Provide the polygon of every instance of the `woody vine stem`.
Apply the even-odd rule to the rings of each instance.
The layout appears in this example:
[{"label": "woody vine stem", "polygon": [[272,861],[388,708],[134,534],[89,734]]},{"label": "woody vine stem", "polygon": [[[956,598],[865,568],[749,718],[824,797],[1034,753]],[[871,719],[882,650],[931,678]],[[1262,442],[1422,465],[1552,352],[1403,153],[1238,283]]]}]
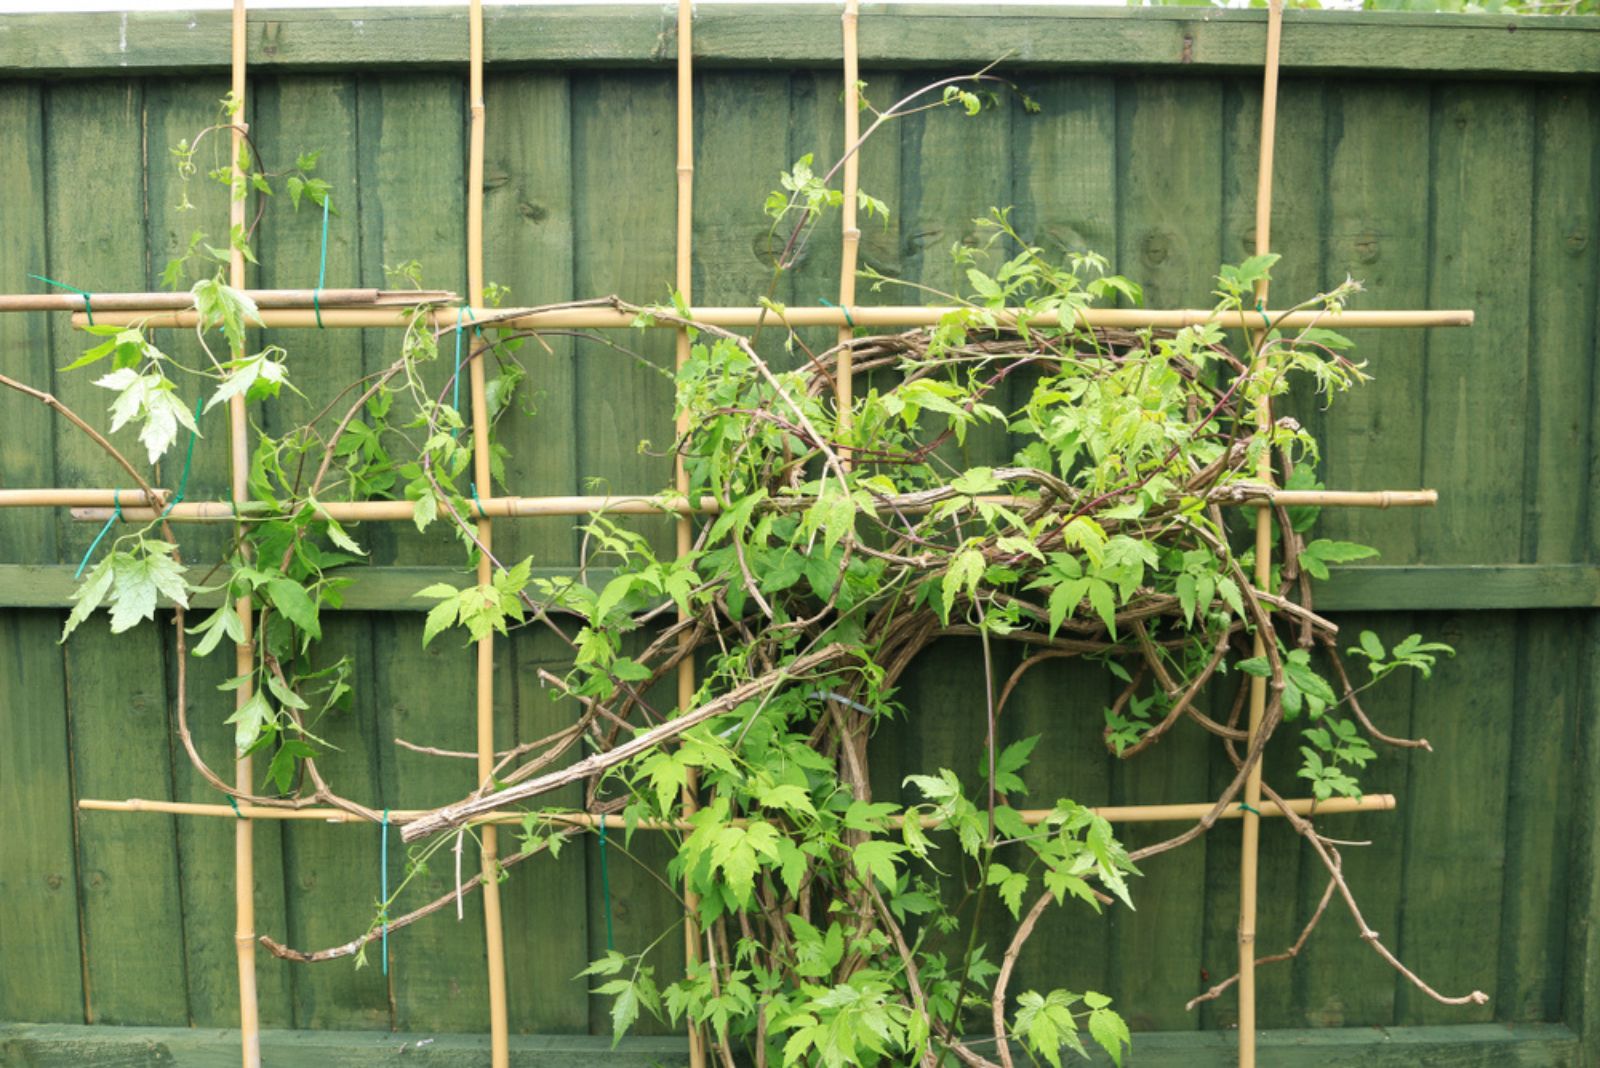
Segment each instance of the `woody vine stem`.
[{"label": "woody vine stem", "polygon": [[[1014,1048],[1054,1065],[1092,1040],[1119,1061],[1131,1036],[1108,996],[1095,991],[1011,990],[1018,959],[1053,906],[1084,923],[1105,908],[1134,908],[1139,863],[1199,838],[1232,806],[1272,736],[1291,724],[1303,759],[1297,775],[1316,800],[1356,796],[1375,745],[1426,746],[1383,733],[1361,706],[1364,691],[1398,671],[1430,672],[1447,647],[1412,636],[1390,648],[1369,632],[1348,646],[1314,607],[1313,582],[1371,549],[1311,536],[1317,509],[1279,507],[1250,475],[1265,457],[1287,488],[1313,488],[1317,441],[1289,418],[1257,426],[1257,412],[1299,379],[1330,397],[1366,379],[1333,330],[1265,322],[1239,355],[1214,323],[1168,332],[1077,328],[1074,314],[1099,302],[1138,302],[1139,288],[1088,252],[1053,261],[998,210],[979,223],[985,240],[953,251],[968,293],[923,292],[957,308],[931,329],[855,336],[815,349],[769,298],[765,338],[694,322],[681,302],[647,307],[609,297],[562,306],[601,306],[690,332],[691,356],[675,375],[659,370],[622,338],[584,331],[528,331],[481,319],[472,335],[432,326],[435,304],[416,304],[392,364],[351,384],[302,426],[256,437],[243,533],[215,570],[222,606],[188,626],[189,595],[199,589],[165,517],[120,535],[81,583],[62,640],[102,606],[118,632],[155,617],[159,596],[173,604],[177,650],[177,723],[189,759],[219,792],[267,809],[330,805],[376,823],[381,813],[332,789],[319,770],[319,722],[349,703],[353,664],[320,658],[321,618],[368,553],[322,506],[333,501],[408,500],[419,531],[440,522],[456,533],[468,564],[489,560],[489,583],[430,585],[423,643],[544,627],[571,651],[568,670],[538,677],[573,716],[568,727],[501,755],[488,785],[405,826],[410,872],[357,938],[308,952],[261,939],[272,953],[301,962],[356,957],[383,928],[395,933],[483,883],[477,874],[449,895],[399,914],[399,901],[429,858],[489,815],[520,812],[518,849],[493,868],[494,877],[612,819],[621,857],[639,828],[668,837],[675,856],[657,880],[679,903],[693,902],[701,952],[679,975],[662,975],[648,945],[610,951],[590,966],[620,1038],[644,1012],[703,1026],[721,1063],[1013,1065]],[[527,368],[558,332],[672,378],[690,501],[713,500],[686,555],[662,556],[654,540],[604,510],[587,517],[579,578],[538,578],[532,561],[494,558],[476,536],[473,438],[454,398],[475,361],[488,372],[489,423],[518,417]],[[1183,720],[1217,738],[1237,772],[1200,820],[1172,837],[1130,852],[1101,817],[1072,798],[1024,809],[1034,736],[1002,747],[1000,722],[1027,673],[1067,657],[1094,662],[1123,683],[1103,717],[1105,746],[1126,760],[1158,747]],[[138,325],[91,328],[101,339],[68,370],[110,361],[97,383],[113,393],[109,436],[41,390],[0,375],[0,383],[49,404],[111,455],[152,503],[169,501],[111,441],[133,426],[152,464],[199,428],[173,381],[184,373],[207,382],[207,408],[239,396],[267,404],[291,383],[292,357],[281,347],[185,367]],[[873,779],[869,739],[885,720],[923,714],[903,701],[902,680],[928,646],[947,637],[977,642],[984,669],[969,691],[985,740],[974,768],[924,767],[897,784]],[[199,757],[188,715],[186,662],[245,632],[234,602],[254,597],[256,645],[248,700],[231,717],[238,751],[271,757],[258,790],[236,789]],[[201,338],[220,333],[241,354],[257,309],[220,268],[252,235],[237,227],[221,249],[197,234],[163,276],[177,288],[190,278]],[[803,158],[767,202],[780,272],[842,195]],[[1264,791],[1325,865],[1330,884],[1300,939],[1277,959],[1294,956],[1337,894],[1374,950],[1424,993],[1448,1005],[1487,999],[1441,995],[1397,960],[1362,918],[1334,845],[1269,785]],[[280,187],[321,207],[331,192],[307,154],[288,173],[267,173],[249,145],[211,172],[238,199]],[[926,106],[983,113],[1007,85],[987,70],[907,96],[867,129]],[[1234,508],[1272,507],[1280,567],[1258,587]],[[1216,312],[1244,312],[1277,258],[1266,254],[1218,272]],[[1268,708],[1254,744],[1241,749],[1243,697],[1252,676],[1268,679]],[[975,932],[998,909],[1015,923],[1002,955],[992,959]],[[1291,310],[1336,313],[1360,287],[1349,280]],[[686,656],[697,662],[698,690],[680,707],[670,682]],[[543,804],[552,789],[584,783],[581,814]],[[1238,693],[1225,720],[1206,715],[1205,694],[1227,683]],[[845,358],[858,379],[846,411],[835,400],[834,375]],[[187,179],[205,133],[175,153]],[[702,804],[687,812],[682,787],[697,776]],[[497,443],[488,461],[501,484],[507,458]],[[862,192],[858,204],[873,216],[890,208]],[[1022,653],[1004,672],[1004,644]],[[865,271],[875,288],[902,284]]]}]

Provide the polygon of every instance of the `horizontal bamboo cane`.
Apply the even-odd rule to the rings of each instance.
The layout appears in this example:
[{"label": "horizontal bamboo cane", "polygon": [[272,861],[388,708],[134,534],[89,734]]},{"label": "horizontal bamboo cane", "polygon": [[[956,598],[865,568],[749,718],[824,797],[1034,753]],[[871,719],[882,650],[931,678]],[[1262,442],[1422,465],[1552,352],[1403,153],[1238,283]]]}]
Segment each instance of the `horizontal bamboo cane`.
[{"label": "horizontal bamboo cane", "polygon": [[[82,799],[77,803],[80,811],[141,812],[204,817],[238,818],[339,823],[371,822],[346,810],[329,807],[293,809],[240,804],[237,813],[231,805],[134,799],[119,800]],[[1214,808],[1214,802],[1155,805],[1097,807],[1091,810],[1110,822],[1167,822],[1199,820]],[[1321,802],[1308,798],[1288,800],[1289,809],[1299,815],[1325,815],[1394,810],[1398,806],[1393,794],[1371,794],[1358,798],[1334,798]],[[617,814],[599,816],[585,813],[545,814],[540,819],[556,824],[594,826],[601,822],[608,828],[626,829],[628,820]],[[693,830],[689,822],[641,819],[634,824],[637,830]],[[500,812],[470,819],[471,824],[519,824],[523,813]],[[428,810],[389,810],[390,823],[406,824],[430,814]],[[1053,809],[1021,810],[1022,822],[1031,826],[1046,822]],[[1241,817],[1242,810],[1231,804],[1220,815],[1227,820]],[[1281,811],[1272,804],[1262,807],[1262,816],[1282,816]],[[939,820],[926,815],[918,820],[925,827],[934,827]],[[903,818],[890,816],[889,826],[901,826]]]},{"label": "horizontal bamboo cane", "polygon": [[[712,515],[721,511],[713,497],[702,497],[695,509],[688,509],[683,498],[666,494],[657,497],[621,496],[493,497],[465,504],[469,517],[514,518],[581,516],[602,512],[610,515],[691,514]],[[1231,493],[1222,497],[1219,503],[1237,506],[1272,504],[1285,507],[1314,506],[1376,508],[1432,506],[1437,503],[1437,491],[1308,491],[1272,490],[1241,498]],[[0,490],[0,507],[69,506],[74,520],[103,522],[112,516],[112,490]],[[412,501],[320,502],[319,516],[345,522],[412,520],[414,509]],[[179,502],[165,518],[189,522],[222,522],[234,519],[234,507],[224,502]],[[907,498],[887,498],[879,507],[912,513],[927,512],[934,504],[914,495]],[[1028,507],[1038,502],[1034,497],[982,496],[979,501],[1013,507]],[[148,506],[122,507],[122,518],[131,521],[150,521],[161,513]],[[253,502],[238,507],[239,515],[266,517],[272,514],[264,503]],[[127,491],[124,501],[143,498],[139,491]],[[795,500],[796,508],[806,504],[803,498]]]},{"label": "horizontal bamboo cane", "polygon": [[[54,294],[0,294],[0,312],[67,311],[83,313],[86,306],[95,313],[97,323],[117,325],[115,321],[102,317],[101,313],[194,309],[194,296],[187,291],[169,292],[90,293],[88,297],[78,293]],[[307,309],[315,317],[314,303],[324,309],[376,306],[413,306],[422,302],[453,302],[459,299],[457,293],[441,290],[420,291],[410,290],[385,291],[373,288],[245,290],[246,295],[261,309]]]},{"label": "horizontal bamboo cane", "polygon": [[133,510],[129,506],[137,507],[150,505],[143,490],[135,488],[121,489],[18,488],[14,489],[0,489],[0,507],[67,507],[76,508],[111,507],[120,502],[126,512]]},{"label": "horizontal bamboo cane", "polygon": [[[1299,329],[1313,325],[1334,329],[1469,326],[1475,317],[1471,310],[1380,310],[1333,313],[1313,311],[1217,312],[1207,309],[1148,310],[1144,309],[1090,308],[1077,314],[1079,326],[1130,329],[1175,329],[1212,322],[1225,329],[1260,328],[1263,314],[1278,328]],[[496,326],[523,329],[575,329],[620,328],[634,326],[637,317],[630,312],[599,306],[534,311],[518,315],[516,309],[476,308],[434,310],[431,321],[435,329],[452,329],[465,321],[493,322]],[[781,320],[795,326],[843,326],[903,328],[934,326],[957,308],[946,306],[792,306],[785,310]],[[778,324],[778,314],[759,307],[696,307],[688,310],[689,319],[723,328],[750,328],[761,322]],[[406,312],[363,308],[324,310],[321,325],[328,328],[374,328],[403,326],[410,320]],[[150,327],[194,327],[198,313],[191,309],[150,313],[110,312],[96,315],[96,323],[122,325],[140,323]],[[313,328],[319,326],[312,309],[263,309],[260,324],[270,328]],[[1030,325],[1044,327],[1059,325],[1059,316],[1053,312],[1027,318]],[[997,309],[998,320],[1015,323],[1020,309]],[[79,312],[71,320],[75,329],[87,325],[87,317]],[[658,322],[650,325],[676,329],[675,322]]]}]

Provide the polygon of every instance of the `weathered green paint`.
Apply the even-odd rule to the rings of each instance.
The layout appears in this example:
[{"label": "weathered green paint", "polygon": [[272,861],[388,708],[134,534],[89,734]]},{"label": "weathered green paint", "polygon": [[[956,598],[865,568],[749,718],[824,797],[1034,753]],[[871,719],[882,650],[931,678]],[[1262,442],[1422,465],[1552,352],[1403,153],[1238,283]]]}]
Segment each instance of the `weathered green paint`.
[{"label": "weathered green paint", "polygon": [[[860,29],[862,62],[905,66],[946,63],[982,66],[1005,54],[1016,65],[1148,69],[1157,65],[1205,73],[1259,69],[1264,45],[1264,12],[1169,9],[1134,13],[1124,8],[957,8],[941,5],[867,5]],[[1600,67],[1600,19],[1571,17],[1556,20],[1498,15],[1452,16],[1450,20],[1388,13],[1296,11],[1287,12],[1282,61],[1286,71],[1585,76]],[[226,69],[230,25],[224,12],[174,12],[18,17],[0,24],[0,65],[33,74],[150,73]],[[465,65],[467,16],[457,7],[252,12],[249,57],[253,70],[345,69],[353,64],[390,69]],[[491,9],[486,12],[486,59],[493,65],[664,65],[674,58],[676,43],[670,8],[642,5]],[[775,63],[836,68],[842,55],[836,10],[778,4],[709,7],[696,15],[696,61],[709,64],[767,67]]]},{"label": "weathered green paint", "polygon": [[[1362,1028],[1276,1031],[1263,1034],[1258,1048],[1264,1061],[1283,1068],[1411,1068],[1416,1064],[1448,1065],[1452,1068],[1576,1068],[1580,1065],[1578,1036],[1561,1024],[1526,1024],[1513,1027],[1476,1025],[1378,1029]],[[0,1052],[5,1064],[39,1068],[155,1064],[186,1068],[225,1068],[237,1061],[237,1031],[151,1028],[92,1028],[57,1025],[0,1024]],[[403,1063],[435,1068],[480,1065],[488,1054],[488,1037],[402,1033],[379,1035],[357,1032],[268,1031],[262,1034],[263,1059],[351,1068],[404,1058]],[[575,1068],[580,1065],[603,1064],[610,1068],[649,1068],[687,1064],[684,1040],[667,1037],[626,1038],[613,1051],[607,1038],[513,1035],[510,1041],[511,1063],[518,1068]],[[1143,1068],[1225,1068],[1238,1062],[1234,1038],[1226,1034],[1154,1033],[1140,1036],[1128,1064]],[[1102,1054],[1084,1063],[1100,1068],[1112,1063]]]},{"label": "weathered green paint", "polygon": [[[1441,989],[1486,988],[1495,1001],[1473,1012],[1433,1007],[1369,953],[1336,903],[1301,960],[1260,973],[1264,1026],[1347,1026],[1347,1030],[1269,1033],[1262,1042],[1278,1064],[1582,1064],[1600,1057],[1595,943],[1594,610],[1600,605],[1595,486],[1596,22],[1289,13],[1274,216],[1275,295],[1294,296],[1353,274],[1368,285],[1359,307],[1473,306],[1474,331],[1367,333],[1357,340],[1377,383],[1322,407],[1301,397],[1286,409],[1324,437],[1323,479],[1336,488],[1439,488],[1438,509],[1325,512],[1325,533],[1379,546],[1379,563],[1343,569],[1318,594],[1350,640],[1369,627],[1391,642],[1420,629],[1462,649],[1431,684],[1389,683],[1365,702],[1386,730],[1428,736],[1436,753],[1384,753],[1366,782],[1401,799],[1398,813],[1327,820],[1332,836],[1376,842],[1342,852],[1370,924]],[[1261,14],[1211,11],[962,13],[894,7],[863,16],[866,91],[880,107],[931,78],[1018,50],[1008,63],[1044,112],[931,113],[889,130],[863,151],[862,186],[895,209],[886,223],[863,219],[863,263],[937,285],[952,284],[947,250],[991,204],[1013,203],[1020,228],[1049,250],[1096,248],[1148,288],[1150,305],[1204,303],[1214,265],[1251,247]],[[0,802],[24,835],[0,852],[0,1019],[227,1025],[235,1021],[231,825],[147,816],[123,829],[69,809],[71,796],[139,794],[211,801],[160,714],[176,684],[166,623],[111,642],[88,626],[65,651],[54,645],[77,563],[97,527],[48,512],[0,513],[0,728],[8,740]],[[659,9],[492,10],[489,25],[487,273],[519,302],[605,294],[661,300],[673,275],[672,35]],[[382,265],[418,257],[429,284],[463,288],[464,24],[460,12],[407,9],[313,22],[301,11],[253,20],[252,130],[271,164],[313,148],[335,190],[328,284],[383,284]],[[197,217],[181,216],[162,147],[210,118],[223,81],[154,79],[0,83],[0,267],[12,291],[36,271],[92,288],[143,287],[194,225],[220,227],[221,191],[196,179]],[[839,150],[836,10],[706,8],[697,24],[696,298],[747,302],[769,282],[761,197],[800,154],[827,165]],[[358,658],[356,703],[327,721],[329,778],[374,805],[426,805],[471,788],[470,764],[397,751],[389,739],[472,748],[472,652],[448,637],[419,652],[418,588],[465,578],[449,536],[369,523],[354,530],[375,564],[358,569],[327,646]],[[1016,988],[1105,988],[1142,1028],[1201,1030],[1142,1038],[1135,1064],[1227,1064],[1234,995],[1187,1015],[1181,1003],[1233,970],[1238,830],[1226,826],[1205,843],[1146,865],[1135,915],[1054,910],[1020,964]],[[469,897],[462,926],[446,913],[393,938],[394,971],[260,962],[263,1007],[270,1051],[331,1063],[369,1062],[394,1051],[444,1064],[480,1060],[484,1019],[481,907]],[[524,347],[534,416],[507,416],[513,493],[654,490],[669,481],[670,391],[663,379],[589,342]],[[1229,770],[1186,725],[1154,753],[1122,767],[1098,743],[1107,682],[1085,665],[1048,663],[1022,683],[999,725],[1003,741],[1042,732],[1029,803],[1194,800],[1221,786]],[[595,840],[519,868],[504,889],[513,1032],[608,1032],[607,1007],[573,977],[605,944]],[[310,949],[363,929],[377,893],[378,833],[370,828],[257,827],[258,929]],[[226,54],[223,21],[130,13],[124,54],[116,15],[43,26],[28,15],[0,23],[0,61],[12,77],[62,70],[215,71]],[[879,790],[925,764],[951,766],[977,783],[981,652],[953,644],[904,681],[905,716],[873,739]],[[233,1037],[221,1032],[65,1031],[18,1025],[0,1035],[5,1064],[171,1056],[175,1063],[233,1063]],[[111,468],[34,402],[0,396],[0,482],[7,486],[111,484]],[[563,662],[558,640],[528,630],[499,649],[498,745],[531,740],[569,719],[532,673]],[[83,374],[51,374],[84,346],[59,317],[0,316],[0,360],[98,420],[106,402]],[[1320,866],[1281,824],[1263,835],[1261,952],[1292,940],[1322,892]],[[295,379],[312,396],[391,359],[393,333],[287,333]],[[314,282],[320,214],[275,204],[260,238],[264,286]],[[618,947],[639,949],[673,918],[672,899],[617,852],[610,856]],[[203,752],[230,769],[226,653],[190,663],[190,711]],[[496,546],[555,574],[579,563],[569,521],[499,523]],[[839,236],[825,223],[779,300],[834,299]],[[189,497],[226,493],[225,440],[215,412],[197,449]],[[598,1059],[597,1046],[518,1038],[519,1064]],[[613,339],[668,367],[671,336],[617,331]],[[449,889],[453,864],[444,851],[401,907]],[[187,558],[207,560],[223,529],[181,529]],[[615,1063],[680,1056],[680,1044],[626,1044]],[[1294,791],[1291,726],[1267,774]],[[256,410],[273,427],[304,408],[287,399]],[[1437,82],[1493,67],[1526,81]],[[982,935],[997,954],[1008,927],[992,912]],[[670,546],[670,519],[629,519]],[[640,835],[629,848],[660,862],[665,843]],[[973,443],[973,456],[1004,455],[999,436]],[[997,649],[1001,677],[1019,661]]]}]

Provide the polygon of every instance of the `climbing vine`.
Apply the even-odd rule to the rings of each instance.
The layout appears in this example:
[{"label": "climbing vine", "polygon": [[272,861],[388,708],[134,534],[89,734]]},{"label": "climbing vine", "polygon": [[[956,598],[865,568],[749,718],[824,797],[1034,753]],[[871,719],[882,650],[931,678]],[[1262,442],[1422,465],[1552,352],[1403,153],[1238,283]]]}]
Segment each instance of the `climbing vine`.
[{"label": "climbing vine", "polygon": [[[1231,339],[1214,321],[1174,331],[1087,329],[1078,313],[1115,301],[1138,302],[1140,289],[1090,252],[1053,261],[998,210],[980,222],[983,241],[952,250],[968,290],[925,294],[954,307],[935,327],[882,335],[866,331],[829,349],[810,348],[769,295],[766,343],[693,319],[682,303],[636,306],[612,297],[565,304],[626,312],[640,328],[670,325],[690,333],[692,355],[674,379],[677,415],[688,430],[672,444],[690,479],[687,499],[662,492],[662,511],[695,513],[688,554],[669,556],[602,508],[583,523],[583,578],[539,576],[533,559],[499,560],[486,585],[433,584],[421,641],[477,640],[517,628],[545,627],[571,650],[565,672],[539,671],[539,680],[575,719],[556,733],[505,754],[488,783],[402,832],[413,843],[409,876],[379,905],[370,929],[341,947],[298,951],[263,938],[273,953],[296,960],[360,959],[380,930],[393,932],[442,907],[448,897],[401,915],[395,910],[430,856],[472,831],[472,820],[508,810],[520,813],[519,850],[499,862],[497,875],[612,821],[622,832],[664,835],[673,858],[658,879],[682,904],[704,944],[681,974],[663,974],[648,945],[608,951],[582,974],[610,999],[619,1038],[646,1014],[710,1034],[723,1064],[1013,1063],[1014,1049],[1060,1068],[1062,1054],[1098,1045],[1120,1063],[1131,1036],[1108,996],[1092,990],[1014,990],[1015,966],[1042,918],[1052,908],[1088,923],[1106,909],[1135,908],[1140,862],[1203,835],[1232,804],[1270,739],[1284,729],[1303,757],[1297,775],[1316,799],[1358,795],[1376,744],[1422,745],[1382,733],[1360,703],[1367,688],[1399,670],[1429,672],[1449,648],[1414,635],[1389,648],[1370,632],[1351,638],[1314,611],[1313,584],[1329,566],[1373,554],[1363,546],[1313,536],[1317,510],[1272,505],[1270,488],[1255,480],[1266,463],[1291,489],[1315,487],[1316,440],[1292,419],[1270,417],[1274,400],[1301,383],[1329,398],[1366,380],[1347,340],[1325,327],[1286,328],[1283,319]],[[112,393],[109,438],[69,413],[122,463],[151,501],[167,502],[156,521],[120,535],[81,581],[63,640],[94,611],[109,608],[114,633],[154,617],[162,597],[179,620],[178,728],[188,752],[212,786],[260,806],[332,805],[377,820],[369,806],[337,794],[318,770],[320,720],[348,704],[354,672],[316,656],[323,616],[365,560],[360,531],[330,518],[325,505],[337,501],[408,500],[417,530],[443,523],[457,535],[469,564],[488,551],[471,517],[491,488],[464,482],[473,467],[459,385],[472,361],[484,361],[491,420],[513,417],[527,373],[518,353],[539,336],[500,317],[436,326],[439,306],[422,297],[410,312],[397,355],[387,367],[354,381],[310,420],[273,436],[257,428],[236,538],[208,588],[222,605],[192,625],[184,618],[198,585],[166,520],[169,500],[113,444],[134,431],[152,464],[198,432],[197,414],[235,397],[265,402],[290,389],[292,359],[275,344],[247,353],[258,313],[216,266],[248,249],[255,225],[234,230],[223,248],[196,233],[162,278],[180,288],[189,278],[206,363],[191,368],[157,348],[144,328],[91,327],[99,339],[68,371],[110,362],[96,383]],[[1007,705],[1029,671],[1062,658],[1090,660],[1122,683],[1102,715],[1105,747],[1121,759],[1137,759],[1186,718],[1216,738],[1236,771],[1204,817],[1171,838],[1131,851],[1077,798],[1036,797],[1027,784],[1037,736],[1002,744]],[[986,740],[972,767],[926,767],[890,784],[874,781],[870,739],[883,723],[926,712],[904,700],[904,676],[930,644],[963,638],[981,650],[983,674],[969,681]],[[192,740],[184,688],[186,660],[242,638],[235,598],[256,599],[252,695],[230,718],[238,751],[269,757],[256,794],[238,791],[206,766]],[[779,271],[792,269],[811,227],[838,199],[809,156],[785,174],[769,201]],[[262,170],[252,147],[211,174],[240,198],[284,188],[298,208],[303,200],[330,211],[330,189],[303,154],[288,172]],[[1308,840],[1372,946],[1426,993],[1449,1003],[1401,965],[1361,920],[1335,845],[1291,809],[1270,784],[1263,793]],[[1218,272],[1214,310],[1250,310],[1277,257],[1261,255]],[[927,105],[981,112],[989,97],[953,79],[877,113],[881,122]],[[1236,515],[1272,508],[1275,568],[1259,587]],[[1252,745],[1240,719],[1250,679],[1267,679],[1262,729]],[[691,657],[698,671],[694,700],[681,707],[660,685]],[[1350,281],[1295,305],[1294,312],[1337,313],[1359,286]],[[220,122],[174,154],[186,179],[208,134],[233,120],[227,102]],[[583,783],[581,812],[550,806],[540,799],[561,786]],[[998,911],[1011,921],[1008,941],[979,944],[979,926]],[[208,393],[196,413],[178,399],[177,379],[204,379]],[[845,354],[859,377],[843,412],[834,379]],[[1225,719],[1212,719],[1206,693],[1231,685],[1237,694]],[[1008,673],[996,651],[1002,642],[1022,648]],[[614,338],[591,337],[623,358],[638,357]],[[421,289],[414,264],[395,276]],[[890,208],[862,194],[871,215]]]}]

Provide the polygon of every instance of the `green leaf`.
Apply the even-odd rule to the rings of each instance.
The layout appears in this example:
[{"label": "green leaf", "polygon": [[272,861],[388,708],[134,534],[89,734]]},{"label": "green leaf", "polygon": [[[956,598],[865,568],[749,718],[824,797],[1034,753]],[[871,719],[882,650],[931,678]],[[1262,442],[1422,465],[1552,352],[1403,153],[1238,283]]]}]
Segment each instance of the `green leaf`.
[{"label": "green leaf", "polygon": [[1184,617],[1187,625],[1192,626],[1196,603],[1196,583],[1194,575],[1188,572],[1181,573],[1176,582],[1176,590]]},{"label": "green leaf", "polygon": [[65,642],[68,636],[98,608],[112,587],[114,576],[112,559],[109,555],[93,569],[73,594],[74,606],[65,624],[58,642]]},{"label": "green leaf", "polygon": [[1301,567],[1315,579],[1325,580],[1329,578],[1328,563],[1343,563],[1378,556],[1377,550],[1371,547],[1354,543],[1324,539],[1316,539],[1306,544],[1300,553],[1298,559]]},{"label": "green leaf", "polygon": [[619,1043],[621,1038],[638,1018],[639,1012],[639,1000],[633,984],[618,979],[622,985],[620,990],[608,991],[614,984],[607,984],[601,988],[599,992],[615,992],[616,998],[612,1006],[611,1015],[613,1026],[613,1049]]},{"label": "green leaf", "polygon": [[1090,580],[1086,578],[1078,578],[1066,580],[1052,590],[1048,603],[1050,630],[1050,636],[1053,638],[1063,622],[1074,614],[1075,609],[1081,604],[1087,592]]},{"label": "green leaf", "polygon": [[284,741],[273,757],[269,765],[268,774],[277,787],[280,793],[285,793],[290,789],[298,761],[316,757],[315,751],[303,741],[291,738]]},{"label": "green leaf", "polygon": [[1101,618],[1110,634],[1115,637],[1116,631],[1115,621],[1116,603],[1115,596],[1109,584],[1099,578],[1089,579],[1088,595],[1091,606]]},{"label": "green leaf", "polygon": [[304,588],[298,583],[285,577],[278,577],[267,581],[266,590],[276,610],[297,627],[315,640],[320,640],[321,633],[316,604]]},{"label": "green leaf", "polygon": [[758,803],[763,807],[789,812],[802,812],[808,815],[816,816],[816,810],[809,794],[803,787],[795,784],[782,784],[759,791],[757,795]]},{"label": "green leaf", "polygon": [[996,493],[1001,484],[994,476],[992,468],[986,467],[974,467],[967,470],[950,482],[950,486],[955,492],[968,496],[977,496]]},{"label": "green leaf", "polygon": [[1271,668],[1268,660],[1264,655],[1239,661],[1236,666],[1240,671],[1253,676],[1263,678],[1271,677]]},{"label": "green leaf", "polygon": [[637,576],[630,574],[621,574],[610,580],[600,594],[596,604],[592,618],[597,625],[603,622],[617,606],[621,604],[632,591],[638,580]]},{"label": "green leaf", "polygon": [[1094,1009],[1089,1015],[1088,1028],[1091,1036],[1120,1068],[1125,1047],[1131,1047],[1131,1037],[1128,1026],[1119,1014],[1104,1006],[1093,1006],[1087,993],[1084,1001]]},{"label": "green leaf", "polygon": [[[1033,751],[1040,739],[1041,735],[1034,735],[1008,745],[997,755],[995,765],[995,789],[1002,793],[1026,793],[1026,787],[1023,781],[1016,773],[1026,766]],[[986,761],[982,773],[987,774]]]},{"label": "green leaf", "polygon": [[1019,919],[1023,895],[1027,890],[1028,878],[1025,872],[1014,872],[1003,864],[995,862],[990,864],[987,876],[987,885],[998,886],[998,895],[1012,913],[1014,919]]},{"label": "green leaf", "polygon": [[942,579],[941,591],[942,603],[942,618],[947,624],[956,599],[964,592],[975,597],[977,585],[983,574],[986,565],[982,552],[973,546],[958,552]]},{"label": "green leaf", "polygon": [[856,871],[864,878],[876,878],[887,889],[893,891],[897,882],[897,873],[894,859],[906,851],[904,846],[882,839],[871,839],[854,847],[852,858]]},{"label": "green leaf", "polygon": [[1232,579],[1225,576],[1217,577],[1216,584],[1217,591],[1237,618],[1245,618],[1245,610],[1240,590],[1236,583]]},{"label": "green leaf", "polygon": [[258,690],[224,722],[235,724],[235,747],[240,752],[245,751],[254,743],[266,724],[275,720],[275,713],[263,694]]},{"label": "green leaf", "polygon": [[349,552],[359,555],[365,555],[365,551],[354,540],[337,521],[330,518],[327,522],[327,533],[334,545]]},{"label": "green leaf", "polygon": [[415,499],[413,509],[413,520],[419,532],[425,531],[428,525],[432,523],[437,515],[437,501],[430,489]]},{"label": "green leaf", "polygon": [[225,598],[222,604],[202,623],[190,629],[188,633],[202,633],[203,637],[193,650],[193,655],[204,657],[214,650],[225,635],[236,642],[242,641],[244,636],[242,621],[235,610],[231,601]]},{"label": "green leaf", "polygon": [[427,614],[423,637],[423,645],[425,649],[437,635],[455,624],[458,618],[460,605],[458,600],[452,595],[451,599],[444,600],[433,607]]}]

